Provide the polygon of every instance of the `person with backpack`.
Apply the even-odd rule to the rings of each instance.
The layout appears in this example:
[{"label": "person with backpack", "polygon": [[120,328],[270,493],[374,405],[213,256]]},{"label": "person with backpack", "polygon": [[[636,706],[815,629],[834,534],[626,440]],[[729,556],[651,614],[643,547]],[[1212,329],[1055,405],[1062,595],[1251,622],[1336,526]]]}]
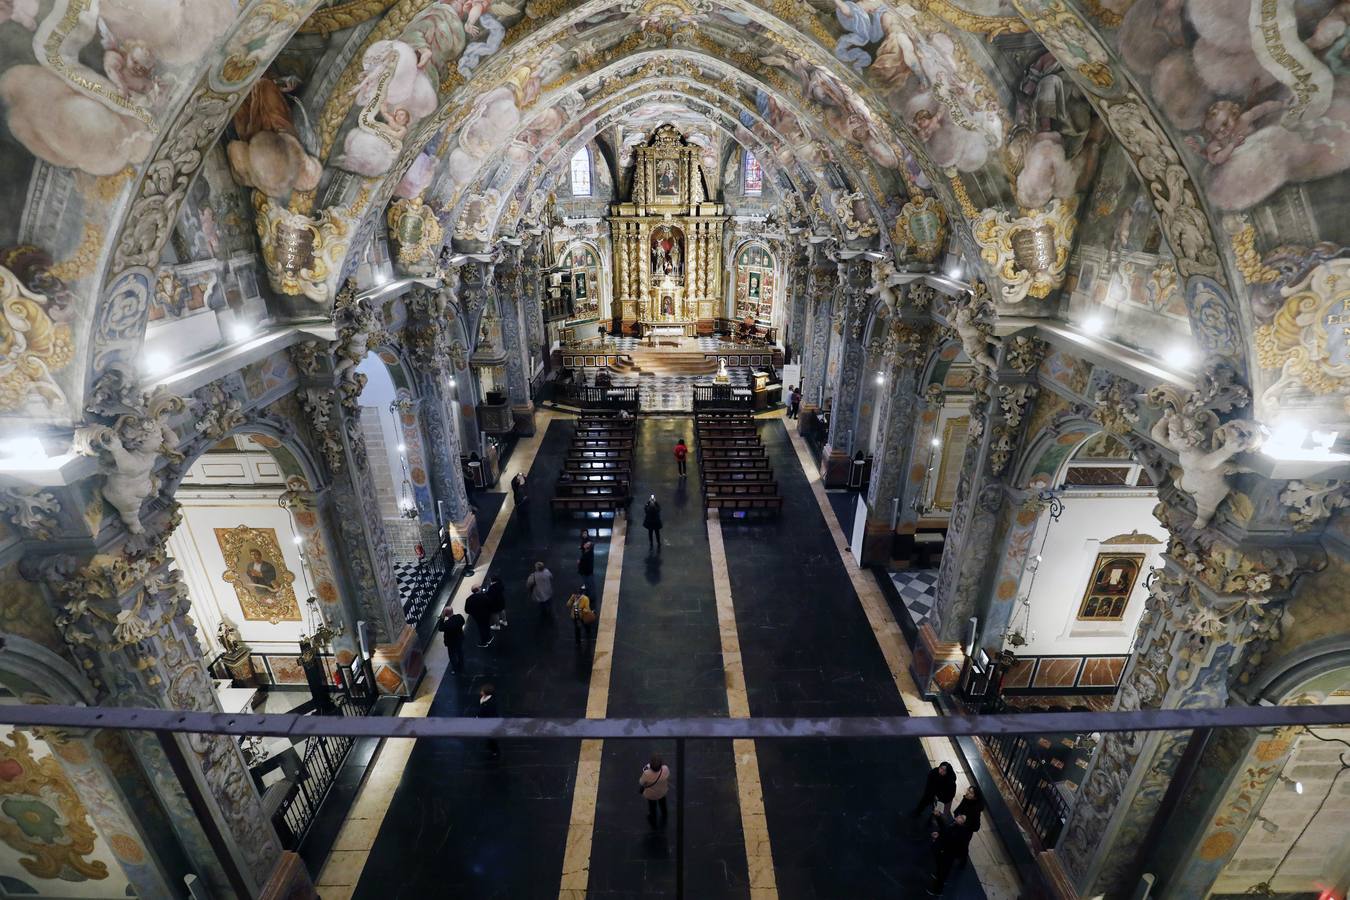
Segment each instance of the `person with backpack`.
[{"label": "person with backpack", "polygon": [[688,449],[682,437],[678,439],[673,452],[677,463],[679,476],[686,476],[686,461]]},{"label": "person with backpack", "polygon": [[660,506],[653,493],[645,505],[644,510],[643,526],[647,530],[649,537],[649,549],[655,547],[659,550],[661,543],[661,531],[663,526]]},{"label": "person with backpack", "polygon": [[454,612],[451,606],[447,604],[437,626],[442,635],[449,659],[450,670],[455,674],[461,674],[464,668],[464,658],[463,645],[465,620],[464,616]]},{"label": "person with backpack", "polygon": [[576,644],[581,645],[583,638],[592,639],[592,627],[597,620],[597,616],[591,605],[590,599],[586,593],[586,587],[583,583],[569,598],[567,604],[567,609],[574,628],[574,637]]},{"label": "person with backpack", "polygon": [[663,763],[662,757],[658,754],[653,754],[648,764],[644,766],[639,778],[639,792],[648,804],[648,820],[655,829],[658,823],[658,808],[660,816],[660,821],[663,825],[668,818],[667,795],[669,790],[670,772],[669,767]]},{"label": "person with backpack", "polygon": [[542,618],[551,615],[551,599],[553,595],[552,585],[553,575],[541,560],[535,563],[534,570],[527,578],[526,583],[527,592],[531,600],[535,602]]}]

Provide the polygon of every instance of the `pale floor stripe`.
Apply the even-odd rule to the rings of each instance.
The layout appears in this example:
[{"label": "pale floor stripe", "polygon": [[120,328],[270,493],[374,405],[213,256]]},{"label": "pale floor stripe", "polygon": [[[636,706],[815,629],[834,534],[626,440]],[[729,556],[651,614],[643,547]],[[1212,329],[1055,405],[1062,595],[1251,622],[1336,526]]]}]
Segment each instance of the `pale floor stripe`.
[{"label": "pale floor stripe", "polygon": [[[413,749],[414,741],[409,739],[385,739],[382,744],[317,881],[325,900],[348,900],[353,894]],[[448,668],[448,656],[442,641],[432,643],[425,656],[426,673],[413,699],[402,704],[397,714],[406,717],[425,717]],[[518,471],[529,471],[549,422],[556,418],[569,418],[547,410],[536,412],[536,434],[518,442],[501,476],[507,483]],[[489,568],[515,504],[509,490],[474,566],[481,573]],[[467,590],[450,602],[457,611],[462,612]]]},{"label": "pale floor stripe", "polygon": [[[786,429],[822,514],[835,541],[836,547],[907,710],[911,716],[933,716],[939,714],[932,704],[922,698],[910,673],[912,654],[890,607],[871,573],[859,567],[848,548],[848,541],[837,521],[825,491],[818,466],[809,447],[792,424],[785,421]],[[1020,880],[999,836],[990,828],[981,828],[971,846],[971,859],[989,900],[1010,900],[1020,893]],[[946,738],[924,738],[921,743],[931,765],[959,758],[959,752],[953,741]],[[969,783],[963,768],[954,764],[958,777],[958,792],[964,792]]]},{"label": "pale floor stripe", "polygon": [[[767,900],[778,897],[771,845],[763,802],[763,793],[755,743],[751,740],[734,740],[733,745],[739,804],[752,900]],[[748,699],[719,509],[707,512],[710,554],[726,685],[729,715],[733,718],[750,718]]]},{"label": "pale floor stripe", "polygon": [[[587,891],[603,744],[603,740],[583,740],[580,751],[559,891],[560,900],[584,900]],[[628,523],[626,514],[616,513],[610,541],[594,649],[586,713],[586,718],[601,719],[606,717],[611,675],[622,569]]]}]

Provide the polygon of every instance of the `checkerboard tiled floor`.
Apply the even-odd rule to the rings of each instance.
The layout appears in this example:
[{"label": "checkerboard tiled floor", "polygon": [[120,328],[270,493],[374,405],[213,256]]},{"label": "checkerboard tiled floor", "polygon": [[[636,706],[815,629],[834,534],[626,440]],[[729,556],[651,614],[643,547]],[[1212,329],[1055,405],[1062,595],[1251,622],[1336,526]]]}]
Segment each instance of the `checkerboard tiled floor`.
[{"label": "checkerboard tiled floor", "polygon": [[933,569],[895,571],[890,573],[890,577],[902,599],[915,626],[919,626],[932,612],[934,606],[938,569]]},{"label": "checkerboard tiled floor", "polygon": [[398,585],[400,604],[409,623],[415,623],[419,621],[431,599],[435,596],[440,577],[429,566],[419,567],[415,561],[395,561],[393,565],[395,577]]}]

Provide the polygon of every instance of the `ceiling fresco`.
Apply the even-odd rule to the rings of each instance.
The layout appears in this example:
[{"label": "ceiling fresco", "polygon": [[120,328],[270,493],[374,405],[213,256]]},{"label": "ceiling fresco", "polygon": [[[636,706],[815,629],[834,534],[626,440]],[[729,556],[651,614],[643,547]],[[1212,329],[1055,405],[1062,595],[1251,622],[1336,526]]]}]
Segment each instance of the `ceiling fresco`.
[{"label": "ceiling fresco", "polygon": [[356,265],[394,198],[421,198],[441,217],[447,239],[490,241],[536,219],[572,151],[586,143],[612,150],[621,181],[631,147],[667,121],[703,150],[708,173],[718,173],[733,146],[754,151],[802,226],[921,265],[898,223],[913,203],[943,208],[954,250],[989,285],[999,313],[1062,319],[1155,355],[1189,335],[1197,358],[1224,358],[1253,385],[1258,419],[1296,413],[1315,425],[1349,421],[1350,354],[1344,324],[1346,170],[1350,165],[1350,14],[1332,0],[1253,5],[1247,0],[788,0],[766,9],[745,0],[453,0],[254,0],[15,0],[0,11],[0,204],[0,286],[6,306],[0,379],[0,416],[63,424],[83,419],[88,387],[111,368],[140,368],[145,336],[189,318],[217,320],[191,353],[230,343],[232,323],[326,318],[342,276]]}]

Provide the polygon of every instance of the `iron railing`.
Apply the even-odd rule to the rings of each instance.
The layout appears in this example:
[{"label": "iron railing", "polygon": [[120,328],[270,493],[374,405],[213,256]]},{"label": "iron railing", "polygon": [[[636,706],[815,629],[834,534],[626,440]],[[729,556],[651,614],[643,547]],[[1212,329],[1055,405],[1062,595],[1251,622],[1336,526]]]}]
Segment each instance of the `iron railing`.
[{"label": "iron railing", "polygon": [[[335,781],[355,741],[355,737],[342,735],[316,735],[306,739],[304,754],[298,770],[293,773],[285,793],[272,816],[272,821],[283,844],[289,851],[298,849]],[[335,694],[334,700],[338,716],[357,717],[367,715],[373,707],[376,697],[354,698]]]},{"label": "iron railing", "polygon": [[1070,811],[1070,805],[1048,773],[1052,757],[1040,747],[1036,736],[1017,734],[982,737],[983,743],[1004,777],[1010,800],[1015,801],[1027,820],[1042,849],[1053,849]]},{"label": "iron railing", "polygon": [[615,387],[576,385],[566,385],[563,391],[564,402],[586,409],[626,409],[633,413],[638,410],[638,389],[634,387]]},{"label": "iron railing", "polygon": [[693,386],[693,406],[695,411],[719,409],[739,409],[750,410],[753,405],[753,392],[747,388],[740,388],[729,385],[710,385],[705,384]]},{"label": "iron railing", "polygon": [[446,547],[441,547],[433,554],[419,562],[408,576],[411,580],[410,591],[403,607],[406,623],[416,627],[437,596],[448,572]]}]

